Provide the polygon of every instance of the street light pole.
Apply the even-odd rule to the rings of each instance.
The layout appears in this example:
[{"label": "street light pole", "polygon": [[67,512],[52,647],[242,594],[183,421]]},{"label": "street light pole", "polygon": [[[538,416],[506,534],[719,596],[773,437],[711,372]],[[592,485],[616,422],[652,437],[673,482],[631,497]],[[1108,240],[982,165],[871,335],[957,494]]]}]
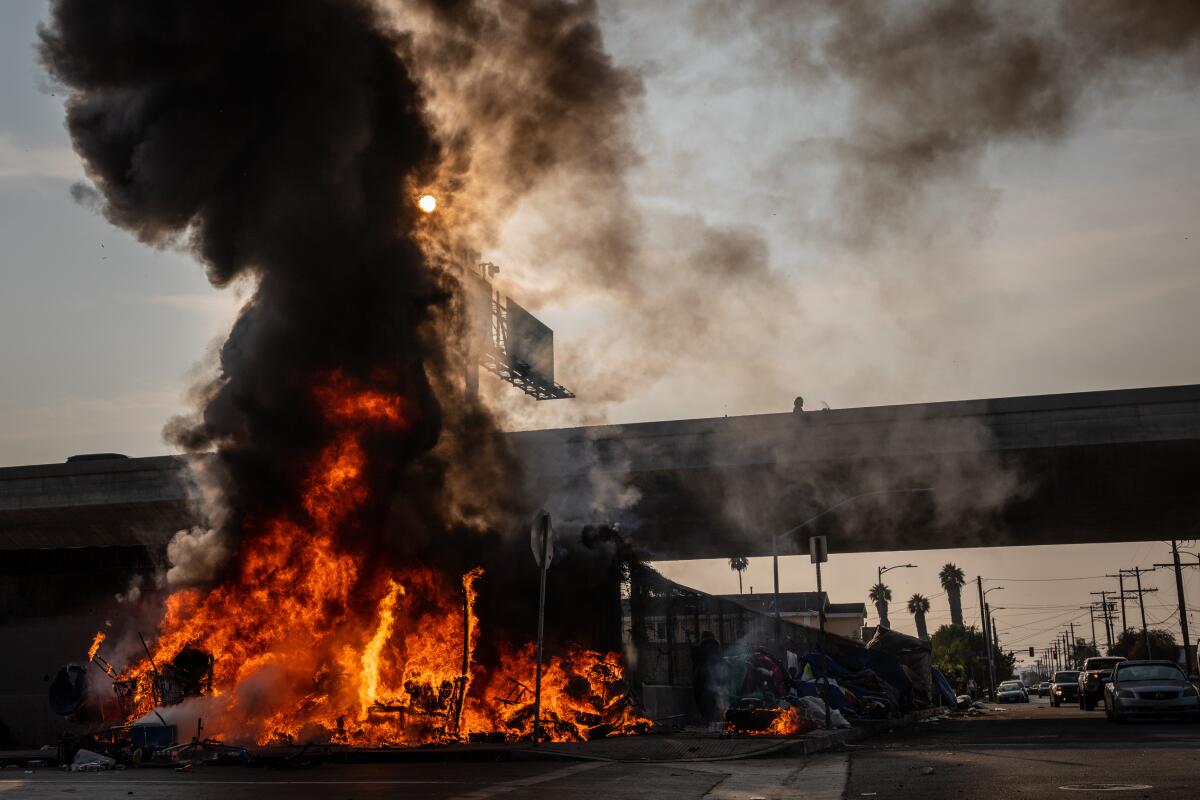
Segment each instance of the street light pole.
[{"label": "street light pole", "polygon": [[989,690],[994,694],[996,683],[994,658],[995,654],[992,644],[993,633],[989,610],[986,598],[987,592],[1004,589],[1004,587],[993,587],[986,590],[982,589],[982,578],[977,575],[977,581],[982,609],[983,629],[985,640],[988,670]]},{"label": "street light pole", "polygon": [[[882,575],[892,570],[902,568],[916,568],[916,565],[910,563],[908,564],[904,564],[885,567],[877,567],[877,586],[882,586]],[[882,625],[882,617],[880,621]]]}]

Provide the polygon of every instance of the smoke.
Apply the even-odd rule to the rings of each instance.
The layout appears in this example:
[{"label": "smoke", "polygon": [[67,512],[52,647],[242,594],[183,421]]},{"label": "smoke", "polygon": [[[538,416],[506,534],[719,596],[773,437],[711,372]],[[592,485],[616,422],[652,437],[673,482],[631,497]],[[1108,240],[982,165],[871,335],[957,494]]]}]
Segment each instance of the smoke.
[{"label": "smoke", "polygon": [[442,437],[444,406],[454,405],[459,449],[485,440],[492,426],[481,409],[446,393],[447,355],[438,330],[455,287],[453,276],[428,259],[416,242],[425,224],[413,201],[439,168],[440,158],[418,86],[408,68],[409,44],[370,2],[204,3],[119,2],[101,5],[62,0],[41,32],[41,58],[54,77],[70,88],[66,123],[94,189],[77,189],[78,196],[102,196],[105,217],[152,246],[185,248],[204,264],[214,287],[247,280],[254,288],[221,350],[218,373],[197,390],[198,412],[168,424],[166,438],[188,451],[216,450],[213,477],[221,504],[208,530],[179,533],[169,548],[171,585],[213,580],[246,533],[274,516],[304,517],[300,500],[308,472],[336,433],[313,388],[334,381],[405,398],[412,424],[364,437],[372,499],[340,534],[360,539],[364,529],[410,553],[466,515],[445,490],[451,467],[431,451]]},{"label": "smoke", "polygon": [[[432,551],[456,568],[481,560],[481,550],[445,546],[513,525],[531,511],[512,495],[519,478],[486,407],[464,395],[458,365],[467,328],[455,276],[471,252],[495,253],[504,266],[501,287],[532,307],[549,306],[590,319],[560,349],[561,379],[586,402],[538,408],[538,422],[600,422],[609,408],[686,371],[729,386],[745,408],[785,405],[798,390],[795,360],[780,369],[779,353],[823,360],[822,335],[807,336],[810,314],[825,312],[837,321],[845,296],[821,294],[791,277],[804,263],[771,251],[761,230],[712,213],[646,206],[636,194],[644,81],[608,53],[593,2],[295,0],[263,3],[57,0],[41,37],[41,59],[69,91],[67,126],[92,183],[74,194],[151,246],[186,248],[204,264],[215,287],[243,281],[254,287],[220,353],[217,375],[198,389],[196,415],[171,422],[166,436],[185,450],[217,452],[213,475],[221,502],[200,532],[184,533],[172,544],[173,585],[212,579],[265,519],[301,516],[306,475],[336,431],[311,391],[329,380],[405,398],[410,424],[363,437],[371,498],[338,532],[379,558],[372,569]],[[797,13],[795,3],[708,4],[693,12],[694,31],[714,37],[744,29],[763,39],[752,60],[799,84],[828,83],[844,95],[847,129],[807,145],[831,160],[836,176],[826,219],[797,216],[796,228],[840,252],[870,255],[899,240],[907,257],[948,236],[946,228],[974,227],[994,196],[979,180],[980,160],[997,144],[1058,141],[1077,125],[1085,100],[1112,93],[1132,71],[1196,63],[1200,13],[1192,3],[1061,2],[1037,9],[980,0],[910,4],[814,0]],[[961,263],[938,253],[899,282],[937,297],[956,291]],[[883,278],[850,285],[849,298],[872,293],[928,329],[918,298]],[[630,506],[637,497],[597,471],[569,507]],[[533,420],[532,409],[492,390],[487,398],[509,424]],[[422,217],[414,200],[428,190],[438,195],[439,211]],[[505,541],[488,557],[506,565],[522,548]],[[880,374],[866,369],[858,381],[881,383]],[[754,503],[722,513],[749,514]]]},{"label": "smoke", "polygon": [[743,5],[734,13],[723,3],[706,3],[695,12],[695,30],[712,38],[748,26],[762,40],[764,67],[800,82],[831,83],[848,95],[846,132],[821,143],[839,170],[829,220],[835,241],[859,251],[902,240],[928,239],[962,219],[963,211],[940,201],[949,193],[968,198],[976,213],[990,209],[992,198],[979,179],[980,162],[990,149],[1007,143],[1058,142],[1075,128],[1088,102],[1112,102],[1129,76],[1152,70],[1185,82],[1195,77],[1200,61],[1200,8],[1186,0],[1143,2],[1069,0],[1033,5],[992,0],[927,0],[915,3],[813,0],[806,3],[763,2]]}]

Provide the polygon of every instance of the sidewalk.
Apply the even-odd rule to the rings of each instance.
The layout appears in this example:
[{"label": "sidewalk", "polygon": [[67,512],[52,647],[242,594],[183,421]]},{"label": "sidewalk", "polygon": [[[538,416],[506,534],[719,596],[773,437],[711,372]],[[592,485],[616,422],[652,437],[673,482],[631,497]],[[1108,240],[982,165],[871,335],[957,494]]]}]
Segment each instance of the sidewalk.
[{"label": "sidewalk", "polygon": [[[304,751],[294,747],[267,747],[252,750],[259,765],[298,765],[304,761],[335,763],[485,762],[494,761],[598,761],[632,763],[704,762],[741,759],[803,756],[839,747],[884,732],[914,724],[945,711],[933,709],[911,713],[902,718],[861,723],[852,728],[831,731],[819,730],[797,737],[771,737],[733,736],[703,732],[686,732],[613,737],[587,742],[528,744],[470,744],[368,749],[320,745]],[[24,766],[27,759],[54,762],[53,754],[37,751],[0,751],[0,766],[7,764]]]}]

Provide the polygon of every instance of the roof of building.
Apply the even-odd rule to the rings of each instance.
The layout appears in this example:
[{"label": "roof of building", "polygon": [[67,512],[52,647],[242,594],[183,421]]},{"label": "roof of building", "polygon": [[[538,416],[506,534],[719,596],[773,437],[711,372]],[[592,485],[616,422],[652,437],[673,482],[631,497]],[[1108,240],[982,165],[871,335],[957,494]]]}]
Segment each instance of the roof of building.
[{"label": "roof of building", "polygon": [[[860,613],[866,615],[866,607],[864,603],[833,603],[828,601],[827,592],[782,592],[778,594],[781,614],[816,613],[824,602],[826,614]],[[765,613],[774,613],[774,596],[771,592],[758,594],[739,594],[721,595],[722,599],[733,601],[753,610]]]}]

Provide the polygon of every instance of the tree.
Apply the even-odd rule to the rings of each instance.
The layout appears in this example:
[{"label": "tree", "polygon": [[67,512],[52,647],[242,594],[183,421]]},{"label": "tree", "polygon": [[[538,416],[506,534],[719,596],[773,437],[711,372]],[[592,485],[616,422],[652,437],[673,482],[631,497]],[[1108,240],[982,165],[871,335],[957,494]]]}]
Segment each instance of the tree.
[{"label": "tree", "polygon": [[929,599],[916,592],[908,601],[907,606],[908,610],[914,617],[919,639],[927,641],[929,640],[925,617],[930,608],[930,604]]},{"label": "tree", "polygon": [[939,574],[940,584],[947,593],[951,616],[951,623],[962,627],[963,623],[961,596],[961,590],[965,583],[965,576],[962,569],[952,563],[946,563]]},{"label": "tree", "polygon": [[879,620],[879,625],[886,628],[890,628],[890,623],[888,617],[888,604],[892,599],[891,589],[882,583],[878,583],[870,589],[869,598],[872,601],[876,608]]},{"label": "tree", "polygon": [[749,562],[747,557],[741,556],[729,558],[729,565],[731,569],[737,573],[738,577],[739,594],[743,594],[742,576],[743,572],[748,568]]},{"label": "tree", "polygon": [[[963,683],[969,678],[973,678],[979,686],[986,686],[988,678],[986,653],[987,647],[983,635],[977,628],[951,624],[939,627],[931,637],[933,663],[954,682]],[[1013,676],[1016,658],[1013,652],[993,652],[996,681],[1008,680]]]},{"label": "tree", "polygon": [[1122,656],[1129,659],[1146,659],[1152,656],[1156,659],[1176,660],[1179,648],[1174,637],[1170,632],[1159,629],[1153,629],[1149,631],[1149,635],[1152,653],[1147,654],[1144,637],[1140,629],[1129,629],[1122,632],[1114,643],[1111,654],[1117,656]]}]

